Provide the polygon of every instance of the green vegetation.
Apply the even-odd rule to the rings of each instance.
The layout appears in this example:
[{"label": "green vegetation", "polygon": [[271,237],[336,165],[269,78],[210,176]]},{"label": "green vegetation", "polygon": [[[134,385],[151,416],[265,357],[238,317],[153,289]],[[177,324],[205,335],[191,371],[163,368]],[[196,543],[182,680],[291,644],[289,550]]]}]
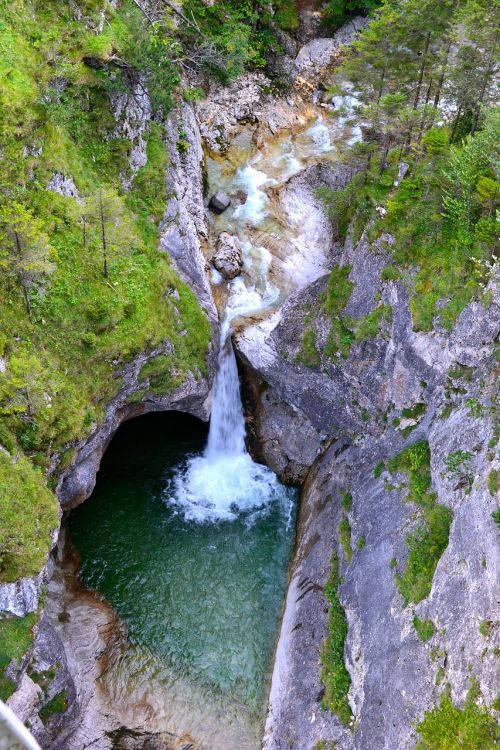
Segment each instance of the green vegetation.
[{"label": "green vegetation", "polygon": [[[106,7],[106,21],[98,34],[101,4],[90,0],[82,6],[83,20],[77,21],[69,5],[17,0],[3,4],[0,26],[2,131],[0,217],[0,314],[2,321],[0,356],[6,364],[0,371],[0,443],[7,453],[0,451],[0,544],[0,580],[10,580],[37,572],[44,563],[57,522],[57,505],[43,475],[54,462],[60,471],[72,461],[72,443],[86,436],[103,417],[106,404],[121,387],[120,372],[139,352],[151,350],[166,340],[172,344],[171,373],[157,388],[173,389],[189,372],[205,373],[210,326],[193,295],[169,265],[167,254],[158,252],[159,225],[168,199],[164,175],[168,161],[161,122],[153,123],[147,136],[147,163],[133,177],[127,160],[132,145],[117,132],[109,98],[125,90],[140,73],[146,81],[157,117],[167,112],[174,98],[177,46],[165,14],[150,26],[133,0]],[[73,179],[80,198],[66,197],[47,188],[54,176]]]},{"label": "green vegetation", "polygon": [[331,571],[325,589],[325,595],[330,607],[328,622],[328,634],[325,640],[321,654],[321,661],[322,665],[321,678],[325,688],[325,694],[323,700],[323,705],[337,715],[345,725],[351,720],[351,710],[347,698],[350,685],[350,678],[344,663],[344,645],[348,629],[346,617],[338,595],[338,588],[340,584],[340,578],[338,572],[338,558],[334,551],[331,560]]},{"label": "green vegetation", "polygon": [[39,571],[45,563],[52,533],[58,524],[58,506],[56,498],[46,485],[41,471],[33,466],[27,458],[21,455],[15,461],[7,454],[0,451],[0,564],[1,576],[4,581],[13,581],[20,577],[33,575]]},{"label": "green vegetation", "polygon": [[491,634],[494,624],[492,621],[486,620],[480,623],[479,627],[479,631],[482,636],[486,638],[489,638]]},{"label": "green vegetation", "polygon": [[470,695],[463,709],[456,708],[452,702],[449,695],[446,691],[439,706],[426,713],[424,719],[416,727],[422,739],[417,743],[415,750],[461,750],[467,748],[467,750],[494,750],[498,745],[500,738],[500,729],[497,721],[486,708],[477,706]]},{"label": "green vegetation", "polygon": [[380,0],[329,0],[325,9],[325,22],[336,29],[344,23],[351,17],[359,15],[366,15],[380,5]]},{"label": "green vegetation", "polygon": [[44,725],[50,717],[56,714],[63,714],[67,707],[67,698],[68,700],[67,692],[64,690],[57,694],[43,706],[39,713],[40,719]]},{"label": "green vegetation", "polygon": [[379,478],[385,469],[385,465],[384,461],[380,461],[376,466],[374,470],[374,476],[375,478]]},{"label": "green vegetation", "polygon": [[344,511],[349,512],[352,508],[353,500],[352,493],[350,492],[342,492],[341,499],[341,507]]},{"label": "green vegetation", "polygon": [[472,452],[460,450],[456,450],[456,451],[449,453],[445,460],[445,463],[449,472],[451,473],[459,471],[462,468],[467,467],[471,460],[473,456]]},{"label": "green vegetation", "polygon": [[491,469],[488,475],[487,482],[488,489],[490,493],[493,497],[497,496],[500,491],[500,471],[496,469]]},{"label": "green vegetation", "polygon": [[[429,0],[386,0],[373,13],[372,23],[358,38],[341,68],[336,70],[330,84],[335,93],[349,93],[353,84],[360,98],[359,114],[370,126],[363,142],[346,149],[343,160],[362,168],[351,185],[335,194],[325,189],[322,194],[343,233],[352,220],[355,242],[369,224],[368,237],[372,242],[390,234],[396,240],[387,249],[393,257],[381,276],[385,280],[401,279],[409,289],[414,326],[421,330],[432,330],[436,316],[449,330],[465,306],[475,297],[490,303],[484,289],[494,267],[495,215],[500,195],[498,170],[500,111],[495,105],[494,75],[499,26],[494,4],[487,0],[445,1],[437,5]],[[336,0],[329,4],[333,21],[358,4]],[[453,112],[449,125],[443,125],[440,104],[444,96]],[[398,164],[404,160],[409,167],[406,176],[395,184]]]},{"label": "green vegetation", "polygon": [[15,686],[5,675],[5,671],[10,663],[13,659],[20,660],[30,646],[33,639],[33,628],[37,621],[37,614],[30,614],[23,618],[12,617],[0,619],[0,699],[5,701],[15,690]]},{"label": "green vegetation", "polygon": [[366,539],[364,535],[363,535],[359,537],[356,543],[356,547],[358,550],[362,550],[366,545]]},{"label": "green vegetation", "polygon": [[345,557],[348,563],[352,561],[351,531],[351,529],[348,518],[345,516],[343,516],[339,524],[338,531],[339,540],[344,552]]},{"label": "green vegetation", "polygon": [[436,629],[434,623],[428,619],[420,620],[416,614],[413,618],[413,624],[420,640],[424,642],[428,641],[435,633]]},{"label": "green vegetation", "polygon": [[408,481],[406,500],[414,503],[421,508],[419,521],[415,529],[407,535],[408,559],[404,573],[396,573],[396,583],[406,605],[411,602],[416,603],[427,597],[430,592],[435,569],[442,554],[447,547],[452,516],[451,510],[437,503],[436,494],[431,492],[430,455],[428,443],[423,441],[413,444],[388,461],[387,468],[392,473],[398,472],[406,474]]},{"label": "green vegetation", "polygon": [[317,348],[317,338],[315,328],[306,328],[302,338],[301,349],[297,357],[298,361],[309,367],[314,367],[320,365],[320,359]]},{"label": "green vegetation", "polygon": [[[343,314],[343,310],[349,300],[354,284],[348,280],[351,267],[347,266],[335,266],[331,271],[326,291],[322,301],[323,310],[331,320],[329,335],[324,351],[325,355],[333,359],[339,355],[347,359],[352,342],[366,340],[377,335],[383,322],[390,322],[392,315],[392,309],[389,305],[381,304],[364,318],[357,320]],[[318,355],[316,345],[316,337],[308,343],[309,349],[305,347],[307,334],[309,337],[309,331],[305,332],[302,344],[303,355],[301,360],[307,365],[306,358],[311,360]],[[312,343],[314,343],[314,351],[312,351]]]},{"label": "green vegetation", "polygon": [[403,418],[413,419],[417,420],[424,416],[427,408],[426,404],[422,402],[417,402],[413,407],[409,408],[404,408],[401,413]]}]

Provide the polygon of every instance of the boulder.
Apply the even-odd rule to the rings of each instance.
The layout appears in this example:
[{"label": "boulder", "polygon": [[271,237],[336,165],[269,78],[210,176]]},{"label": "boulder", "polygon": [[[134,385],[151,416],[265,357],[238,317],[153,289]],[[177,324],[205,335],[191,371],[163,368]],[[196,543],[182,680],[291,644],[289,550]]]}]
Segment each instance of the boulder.
[{"label": "boulder", "polygon": [[217,191],[211,198],[209,202],[209,208],[216,213],[222,213],[228,208],[231,203],[229,196],[221,191]]},{"label": "boulder", "polygon": [[212,259],[213,264],[218,271],[227,279],[231,279],[237,276],[241,271],[243,264],[243,258],[241,249],[237,238],[226,232],[222,232],[219,236],[217,243],[217,249]]}]

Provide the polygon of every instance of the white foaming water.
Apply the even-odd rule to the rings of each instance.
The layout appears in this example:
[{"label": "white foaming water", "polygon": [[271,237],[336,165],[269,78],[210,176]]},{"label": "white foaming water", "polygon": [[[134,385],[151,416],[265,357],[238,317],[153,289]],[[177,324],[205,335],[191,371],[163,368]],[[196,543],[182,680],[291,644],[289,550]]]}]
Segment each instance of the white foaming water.
[{"label": "white foaming water", "polygon": [[258,158],[253,160],[244,167],[239,169],[236,177],[235,184],[243,189],[247,194],[247,198],[244,204],[237,207],[234,212],[234,218],[248,222],[255,226],[262,222],[267,214],[266,206],[268,202],[268,198],[262,187],[266,185],[276,184],[276,181],[268,176],[265,172],[259,170],[253,165],[261,159]]},{"label": "white foaming water", "polygon": [[324,121],[318,118],[312,126],[306,131],[306,135],[313,141],[314,147],[313,151],[317,155],[330,152],[334,149],[333,145],[331,141],[330,131]]},{"label": "white foaming water", "polygon": [[177,471],[167,490],[168,502],[178,507],[186,519],[201,523],[233,520],[243,513],[249,524],[276,500],[281,501],[290,513],[291,502],[287,490],[281,486],[276,476],[268,468],[253,461],[245,448],[245,425],[241,399],[237,366],[231,339],[230,320],[227,316],[222,327],[221,346],[216,378],[214,386],[211,421],[207,447],[203,455],[190,458],[185,466]]}]

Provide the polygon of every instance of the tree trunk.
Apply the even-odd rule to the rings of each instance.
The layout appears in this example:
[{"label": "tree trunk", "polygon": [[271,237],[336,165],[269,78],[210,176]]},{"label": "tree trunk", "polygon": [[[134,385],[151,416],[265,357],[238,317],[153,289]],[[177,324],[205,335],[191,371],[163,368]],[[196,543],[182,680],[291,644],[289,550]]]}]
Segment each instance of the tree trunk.
[{"label": "tree trunk", "polygon": [[105,227],[105,223],[104,210],[102,200],[102,195],[99,195],[99,206],[101,229],[101,238],[103,254],[103,273],[105,278],[109,277],[108,276],[107,246],[107,241]]},{"label": "tree trunk", "polygon": [[385,77],[385,67],[382,71],[379,89],[378,91],[376,103],[378,104],[379,103],[382,96],[383,92]]},{"label": "tree trunk", "polygon": [[382,154],[379,172],[379,175],[383,175],[382,174],[386,167],[387,160],[387,156],[389,151],[390,145],[390,136],[386,136],[386,137]]},{"label": "tree trunk", "polygon": [[419,77],[417,87],[413,104],[413,110],[417,109],[420,97],[420,93],[424,75],[426,65],[429,46],[430,44],[431,33],[430,30],[427,34],[419,73]]},{"label": "tree trunk", "polygon": [[448,64],[449,55],[451,48],[452,41],[450,36],[446,50],[445,60],[444,60],[440,76],[438,82],[437,88],[434,99],[434,107],[437,108],[439,104],[440,99],[442,90],[444,84],[446,72]]},{"label": "tree trunk", "polygon": [[449,140],[449,143],[452,143],[454,139],[462,111],[462,105],[460,105],[457,111],[453,124],[452,129]]},{"label": "tree trunk", "polygon": [[476,108],[473,117],[471,128],[471,135],[474,135],[478,123],[481,105],[483,104],[486,93],[489,78],[493,71],[493,61],[495,57],[498,33],[493,43],[488,59],[479,96],[476,104]]}]

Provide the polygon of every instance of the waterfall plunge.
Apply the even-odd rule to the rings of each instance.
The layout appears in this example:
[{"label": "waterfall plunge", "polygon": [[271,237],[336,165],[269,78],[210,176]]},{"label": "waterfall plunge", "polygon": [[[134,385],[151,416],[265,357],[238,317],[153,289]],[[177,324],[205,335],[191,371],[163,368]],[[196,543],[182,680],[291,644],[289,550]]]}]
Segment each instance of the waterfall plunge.
[{"label": "waterfall plunge", "polygon": [[201,456],[190,457],[184,466],[176,472],[166,494],[170,503],[178,507],[186,519],[201,523],[234,520],[239,514],[244,514],[250,524],[277,499],[291,513],[291,494],[284,489],[273,472],[266,467],[254,462],[245,448],[245,427],[236,360],[231,340],[230,324],[227,320],[223,323],[218,366],[213,392],[212,413],[207,447]]},{"label": "waterfall plunge", "polygon": [[229,331],[225,325],[222,333],[218,367],[213,393],[211,421],[207,448],[205,453],[207,460],[216,461],[221,457],[240,456],[246,453],[245,444],[245,427],[241,401],[237,365]]}]

